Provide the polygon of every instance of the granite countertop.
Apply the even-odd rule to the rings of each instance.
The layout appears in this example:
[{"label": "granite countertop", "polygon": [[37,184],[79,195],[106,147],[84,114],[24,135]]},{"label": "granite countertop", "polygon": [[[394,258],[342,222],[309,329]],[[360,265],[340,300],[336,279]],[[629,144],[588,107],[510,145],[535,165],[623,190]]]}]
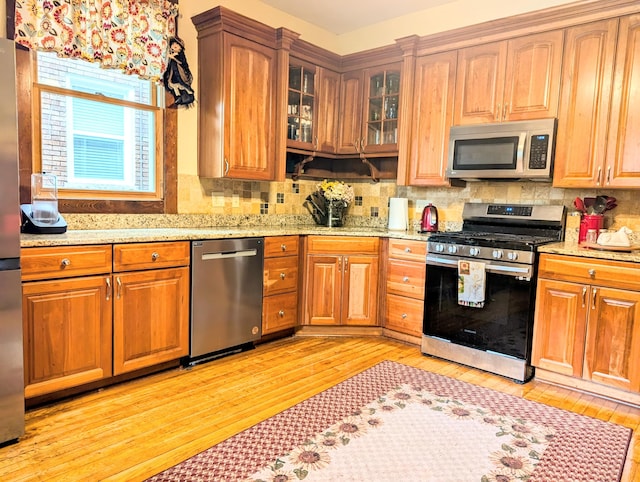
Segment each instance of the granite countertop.
[{"label": "granite countertop", "polygon": [[596,249],[583,247],[576,242],[561,242],[548,244],[539,247],[539,252],[583,257],[610,260],[633,262],[640,262],[640,250],[624,251],[614,251],[603,249]]},{"label": "granite countertop", "polygon": [[26,234],[21,234],[21,248],[34,247],[122,243],[213,239],[292,235],[323,235],[346,236],[374,236],[416,240],[427,240],[429,234],[423,234],[416,231],[394,231],[380,228],[362,227],[337,227],[331,228],[312,225],[310,226],[273,227],[222,227],[200,228],[153,228],[78,230],[69,230],[63,234],[40,235]]}]

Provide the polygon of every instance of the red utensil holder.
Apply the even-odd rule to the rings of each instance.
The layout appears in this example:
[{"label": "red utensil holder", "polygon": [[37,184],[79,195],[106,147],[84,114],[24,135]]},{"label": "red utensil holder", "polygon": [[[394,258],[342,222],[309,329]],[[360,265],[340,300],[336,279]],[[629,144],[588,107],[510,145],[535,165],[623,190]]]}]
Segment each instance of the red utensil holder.
[{"label": "red utensil holder", "polygon": [[583,243],[586,239],[586,235],[588,230],[592,229],[596,230],[596,236],[603,227],[604,216],[601,214],[594,214],[590,215],[584,214],[581,218],[579,229],[578,243]]}]

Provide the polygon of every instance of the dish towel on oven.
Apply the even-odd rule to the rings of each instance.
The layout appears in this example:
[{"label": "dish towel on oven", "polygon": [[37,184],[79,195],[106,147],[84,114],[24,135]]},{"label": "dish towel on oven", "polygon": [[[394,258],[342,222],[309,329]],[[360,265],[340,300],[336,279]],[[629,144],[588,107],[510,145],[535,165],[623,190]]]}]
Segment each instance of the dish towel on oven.
[{"label": "dish towel on oven", "polygon": [[484,263],[471,261],[459,260],[458,263],[458,304],[466,306],[480,308],[484,307],[485,297],[485,284],[486,276]]}]

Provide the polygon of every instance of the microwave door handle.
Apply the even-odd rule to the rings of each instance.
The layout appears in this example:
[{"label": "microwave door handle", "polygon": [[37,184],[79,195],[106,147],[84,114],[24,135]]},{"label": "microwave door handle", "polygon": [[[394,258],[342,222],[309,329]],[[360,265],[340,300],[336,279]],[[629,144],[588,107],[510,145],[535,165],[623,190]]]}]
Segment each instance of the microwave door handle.
[{"label": "microwave door handle", "polygon": [[526,132],[522,132],[519,136],[519,139],[517,149],[517,164],[518,166],[522,166],[525,164],[523,163],[524,155],[525,145],[527,134]]}]

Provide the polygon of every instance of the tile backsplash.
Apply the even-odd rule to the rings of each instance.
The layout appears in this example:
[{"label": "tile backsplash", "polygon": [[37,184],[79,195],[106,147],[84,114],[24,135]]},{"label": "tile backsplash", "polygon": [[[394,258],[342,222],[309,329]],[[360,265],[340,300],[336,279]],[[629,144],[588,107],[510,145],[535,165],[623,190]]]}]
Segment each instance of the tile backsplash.
[{"label": "tile backsplash", "polygon": [[[387,227],[389,198],[394,197],[405,197],[409,199],[409,214],[410,226],[415,229],[419,226],[422,208],[428,202],[434,203],[438,210],[440,228],[447,230],[460,229],[462,209],[465,202],[527,203],[538,204],[560,204],[566,206],[569,215],[574,211],[573,202],[574,198],[603,194],[617,197],[618,207],[605,214],[605,228],[616,230],[624,226],[634,231],[640,231],[640,203],[636,202],[638,190],[566,189],[553,188],[550,183],[530,182],[470,182],[464,187],[417,187],[397,186],[394,181],[375,182],[359,180],[346,182],[354,188],[355,200],[349,208],[346,225],[358,226]],[[254,217],[259,217],[262,222],[272,225],[296,225],[313,224],[313,219],[304,205],[305,198],[317,189],[318,180],[286,180],[282,182],[266,182],[217,179],[201,179],[194,175],[180,175],[179,180],[179,192],[178,209],[182,219],[175,219],[176,216],[148,215],[142,223],[178,225],[188,224],[194,220],[206,226],[241,225],[255,222]],[[139,216],[64,214],[71,229],[88,229],[104,227],[124,227],[134,219],[137,225],[141,221]],[[568,224],[568,232],[574,228]]]}]

